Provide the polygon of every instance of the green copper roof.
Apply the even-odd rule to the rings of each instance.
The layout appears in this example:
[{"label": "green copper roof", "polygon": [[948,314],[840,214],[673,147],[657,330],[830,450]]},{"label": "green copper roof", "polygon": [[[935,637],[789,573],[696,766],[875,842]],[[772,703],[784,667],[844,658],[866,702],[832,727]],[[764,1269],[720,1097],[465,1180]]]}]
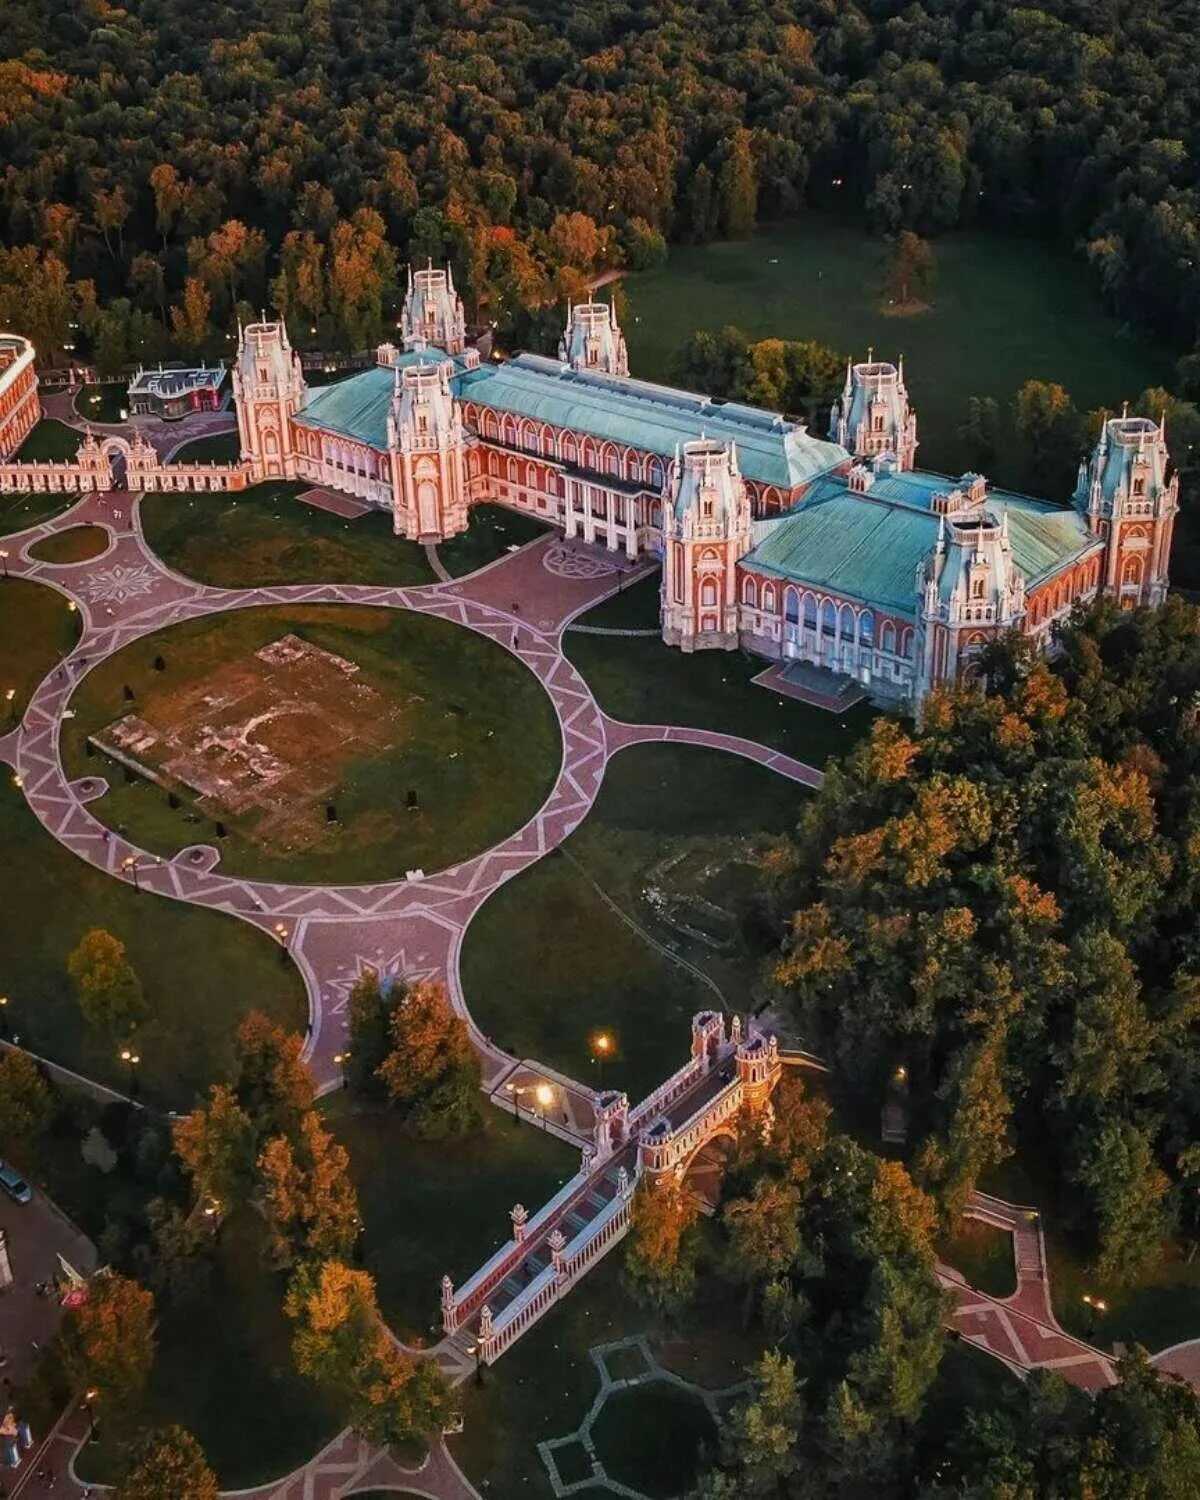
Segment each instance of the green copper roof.
[{"label": "green copper roof", "polygon": [[330,385],[311,390],[306,405],[296,414],[296,420],[304,425],[338,434],[380,449],[387,448],[387,421],[394,384],[394,373],[391,368],[375,367]]},{"label": "green copper roof", "polygon": [[[851,493],[842,475],[825,476],[809,488],[800,504],[782,517],[755,523],[755,545],[745,559],[746,566],[817,587],[858,602],[911,614],[915,610],[917,568],[936,547],[939,519],[932,509],[933,496],[954,488],[956,481],[918,471],[879,476],[866,494]],[[1029,589],[1099,545],[1075,510],[997,490],[988,490],[986,508],[998,520],[1006,514],[1013,558]]]},{"label": "green copper roof", "polygon": [[740,470],[746,478],[790,490],[847,461],[848,455],[839,445],[811,437],[800,424],[790,423],[772,413],[619,376],[576,371],[541,356],[523,354],[512,360],[467,372],[455,382],[459,397],[499,410],[670,457],[678,445],[706,437],[735,442]]}]

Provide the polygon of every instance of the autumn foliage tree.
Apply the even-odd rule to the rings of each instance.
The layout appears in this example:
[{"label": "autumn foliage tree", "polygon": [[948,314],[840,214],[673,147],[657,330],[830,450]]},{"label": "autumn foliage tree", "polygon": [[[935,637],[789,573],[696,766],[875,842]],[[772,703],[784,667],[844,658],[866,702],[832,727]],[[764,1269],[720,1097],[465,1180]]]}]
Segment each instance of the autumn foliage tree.
[{"label": "autumn foliage tree", "polygon": [[360,1226],[357,1198],[350,1178],[348,1152],[323,1128],[319,1115],[311,1110],[301,1118],[297,1140],[283,1135],[268,1139],[257,1164],[276,1263],[287,1266],[302,1257],[333,1258],[350,1255]]},{"label": "autumn foliage tree", "polygon": [[130,1445],[124,1457],[124,1471],[113,1492],[113,1500],[217,1500],[219,1489],[217,1480],[193,1434],[178,1426],[173,1425],[144,1431]]},{"label": "autumn foliage tree", "polygon": [[126,1037],[147,1017],[148,1009],[140,981],[126,955],[124,944],[106,930],[94,928],[84,934],[68,959],[68,971],[74,983],[80,1011],[88,1024],[115,1037]]},{"label": "autumn foliage tree", "polygon": [[672,1180],[656,1184],[643,1177],[635,1190],[631,1228],[626,1241],[623,1273],[627,1287],[636,1298],[659,1313],[672,1314],[680,1313],[695,1293],[698,1251],[695,1229],[700,1207],[694,1195]]},{"label": "autumn foliage tree", "polygon": [[444,984],[426,980],[410,986],[390,1011],[390,1051],[377,1070],[392,1104],[401,1111],[409,1128],[419,1135],[434,1137],[467,1133],[476,1125],[479,1115],[479,1064],[463,1019],[455,1014]]},{"label": "autumn foliage tree", "polygon": [[68,1377],[77,1389],[94,1389],[97,1393],[93,1404],[109,1423],[122,1431],[135,1421],[143,1402],[155,1356],[154,1297],[134,1281],[114,1271],[104,1271],[89,1280],[86,1298],[65,1313],[61,1333],[63,1360]]}]

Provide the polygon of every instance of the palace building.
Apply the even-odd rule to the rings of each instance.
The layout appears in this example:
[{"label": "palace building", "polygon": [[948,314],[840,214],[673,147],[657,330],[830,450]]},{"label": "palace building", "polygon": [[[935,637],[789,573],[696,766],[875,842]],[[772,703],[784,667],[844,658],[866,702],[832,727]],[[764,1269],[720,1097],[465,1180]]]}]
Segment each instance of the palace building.
[{"label": "palace building", "polygon": [[41,417],[41,407],[35,363],[35,349],[30,341],[20,336],[0,333],[0,462],[7,460],[15,454]]},{"label": "palace building", "polygon": [[[916,469],[917,425],[901,366],[874,359],[850,364],[824,438],[786,416],[631,378],[622,333],[610,305],[592,302],[571,306],[555,359],[531,354],[485,363],[467,339],[464,311],[449,271],[429,267],[409,273],[399,344],[380,345],[374,368],[310,391],[283,322],[265,320],[240,329],[233,381],[241,461],[184,475],[146,460],[137,473],[158,489],[233,488],[270,479],[295,480],[349,494],[390,513],[395,534],[418,541],[444,540],[466,529],[472,504],[498,501],[632,560],[648,554],[662,560],[661,617],[663,640],[686,651],[744,648],[841,694],[853,683],[877,700],[917,711],[932,686],[968,677],[981,648],[1003,631],[1019,630],[1043,649],[1074,604],[1103,592],[1126,607],[1158,604],[1164,596],[1178,492],[1161,423],[1126,415],[1108,420],[1071,497],[1057,503],[1005,491],[975,473],[952,478]],[[0,421],[22,437],[37,417],[37,398],[25,341],[0,338]],[[12,461],[0,463],[0,490],[34,485]],[[79,481],[94,488],[104,454]],[[0,461],[15,448],[0,425]],[[36,483],[67,483],[57,471]]]}]

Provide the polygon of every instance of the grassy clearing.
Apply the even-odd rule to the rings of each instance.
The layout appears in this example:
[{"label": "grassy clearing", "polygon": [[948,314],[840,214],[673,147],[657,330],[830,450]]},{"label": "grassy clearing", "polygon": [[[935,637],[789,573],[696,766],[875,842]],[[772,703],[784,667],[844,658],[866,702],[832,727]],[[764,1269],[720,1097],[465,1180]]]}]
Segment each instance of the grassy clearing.
[{"label": "grassy clearing", "polygon": [[51,534],[29,548],[29,555],[41,561],[62,565],[85,561],[100,555],[109,545],[109,537],[103,528],[89,525],[79,525]]},{"label": "grassy clearing", "polygon": [[[224,1489],[244,1488],[278,1479],[313,1456],[343,1425],[342,1413],[293,1369],[290,1326],[282,1310],[285,1278],[268,1268],[264,1225],[250,1212],[223,1225],[214,1280],[204,1295],[180,1306],[161,1305],[157,1337],[158,1353],[151,1377],[148,1418],[151,1423],[177,1423],[195,1433]],[[111,1477],[113,1456],[104,1441],[81,1450],[76,1469],[85,1482],[102,1483]]]},{"label": "grassy clearing", "polygon": [[295,499],[308,485],[272,481],[236,494],[214,494],[188,498],[171,494],[152,494],[141,501],[141,521],[149,545],[171,567],[203,583],[232,588],[323,582],[407,586],[435,581],[422,547],[393,534],[390,516],[375,510],[349,520]]},{"label": "grassy clearing", "polygon": [[334,1095],[327,1107],[333,1127],[348,1151],[365,1227],[363,1245],[365,1267],[376,1277],[382,1311],[390,1326],[407,1342],[424,1344],[440,1338],[439,1287],[444,1273],[459,1285],[511,1236],[510,1209],[520,1201],[533,1213],[578,1169],[578,1153],[529,1122],[519,1123],[497,1109],[485,1107],[481,1129],[466,1140],[426,1142],[405,1135],[395,1115],[385,1109],[359,1109],[344,1095]]},{"label": "grassy clearing", "polygon": [[233,1064],[232,1037],[238,1021],[251,1007],[263,1010],[291,1028],[303,1031],[306,1015],[304,989],[296,969],[280,963],[277,946],[267,937],[230,916],[133,891],[129,885],[96,870],[68,852],[43,830],[7,777],[0,786],[0,844],[9,876],[0,908],[0,991],[10,998],[5,1012],[10,1029],[29,1047],[80,1072],[123,1089],[129,1078],[117,1055],[123,1040],[94,1033],[82,1022],[66,967],[69,953],[89,927],[103,927],[123,941],[150,1003],[152,1017],[137,1033],[142,1096],[165,1107],[186,1109],[211,1082],[229,1075]]},{"label": "grassy clearing", "polygon": [[[615,1037],[616,1053],[605,1062],[603,1080],[639,1098],[686,1059],[691,1015],[718,1001],[713,991],[653,945],[666,946],[713,978],[730,1007],[745,1011],[757,1003],[759,969],[774,940],[761,911],[756,861],[763,846],[793,825],[806,793],[794,784],[749,762],[697,747],[656,745],[626,749],[611,762],[593,811],[563,847],[495,892],[468,929],[462,952],[462,977],[468,1005],[479,1025],[502,1046],[593,1083],[601,1082],[589,1040],[601,1028]],[[680,915],[687,926],[704,926],[726,944],[721,951],[680,931]],[[728,914],[727,922],[694,912],[697,895]],[[625,922],[599,894],[597,885],[628,918]],[[648,887],[669,899],[647,899]]]},{"label": "grassy clearing", "polygon": [[509,550],[527,543],[549,530],[549,526],[532,516],[495,504],[478,504],[470,509],[468,531],[438,546],[438,555],[444,567],[455,577],[464,576],[504,556]]},{"label": "grassy clearing", "polygon": [[[0,732],[6,732],[23,713],[30,696],[47,674],[72,650],[80,635],[81,628],[79,614],[68,609],[66,599],[55,590],[28,580],[12,577],[0,581]],[[14,691],[12,701],[7,700],[8,691]]]},{"label": "grassy clearing", "polygon": [[83,420],[100,424],[118,424],[128,418],[128,382],[120,381],[85,385],[75,396],[75,413]]},{"label": "grassy clearing", "polygon": [[177,463],[211,462],[232,463],[238,460],[240,448],[238,433],[234,431],[214,434],[187,442],[175,453],[171,461]]},{"label": "grassy clearing", "polygon": [[704,1454],[715,1447],[716,1427],[701,1399],[660,1380],[609,1395],[592,1430],[596,1451],[610,1477],[654,1497],[673,1497],[687,1492],[695,1481]]},{"label": "grassy clearing", "polygon": [[52,418],[43,418],[29,434],[15,457],[20,461],[42,461],[74,459],[83,440],[83,435],[79,430]]},{"label": "grassy clearing", "polygon": [[657,571],[598,604],[581,617],[576,623],[584,626],[624,629],[651,629],[660,626],[660,595],[661,575]]},{"label": "grassy clearing", "polygon": [[588,682],[605,712],[627,722],[677,724],[731,733],[765,744],[820,768],[831,756],[843,754],[865,733],[877,711],[864,704],[834,714],[755,686],[751,680],[769,665],[746,652],[705,651],[687,655],[651,638],[606,638],[567,634],[565,651]]},{"label": "grassy clearing", "polygon": [[910,317],[889,316],[881,304],[884,244],[854,227],[814,214],[765,232],[751,241],[676,248],[662,268],[625,280],[630,306],[625,328],[633,372],[650,380],[667,377],[671,356],[694,330],[734,324],[753,337],[810,338],[861,358],[872,344],[882,358],[904,355],[908,385],[918,417],[922,465],[958,474],[968,461],[956,434],[969,395],[992,396],[1006,406],[1024,380],[1034,378],[1062,383],[1081,407],[1116,406],[1148,386],[1168,383],[1174,357],[1169,350],[1102,312],[1073,258],[1036,241],[981,233],[950,234],[935,242],[937,269],[930,310]]},{"label": "grassy clearing", "polygon": [[972,1287],[998,1298],[1007,1297],[1016,1291],[1016,1276],[1012,1236],[994,1226],[969,1218],[962,1218],[954,1234],[939,1241],[938,1253],[942,1261],[962,1273]]},{"label": "grassy clearing", "polygon": [[[112,789],[93,806],[98,815],[156,854],[167,856],[192,843],[213,838],[218,817],[228,831],[222,845],[222,867],[252,877],[338,883],[402,877],[408,869],[440,870],[494,844],[526,822],[549,793],[562,750],[553,707],[537,679],[495,643],[451,623],[411,612],[350,606],[247,610],[179,625],[132,644],[87,675],[71,701],[77,716],[64,727],[63,754],[72,774],[105,773]],[[258,811],[199,810],[181,782],[175,790],[181,806],[171,809],[166,791],[147,780],[127,781],[123,770],[106,757],[85,755],[86,738],[132,710],[157,727],[174,712],[162,704],[225,663],[237,662],[288,633],[297,633],[314,646],[360,665],[354,688],[369,686],[397,720],[374,749],[332,745],[329,762],[337,783],[327,791],[284,793],[283,800],[294,810],[308,803],[308,816],[273,829]],[[296,735],[285,719],[277,740],[273,727],[262,736],[295,766]],[[342,687],[325,706],[330,715],[349,711]],[[418,791],[419,810],[405,807],[408,789]],[[325,821],[326,802],[335,804],[338,822]],[[154,670],[160,655],[167,669]]]}]

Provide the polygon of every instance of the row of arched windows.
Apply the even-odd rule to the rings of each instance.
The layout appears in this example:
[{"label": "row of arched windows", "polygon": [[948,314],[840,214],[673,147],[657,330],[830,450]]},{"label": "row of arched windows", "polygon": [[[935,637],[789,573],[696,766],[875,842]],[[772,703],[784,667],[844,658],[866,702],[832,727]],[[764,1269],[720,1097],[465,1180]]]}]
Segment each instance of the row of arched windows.
[{"label": "row of arched windows", "polygon": [[[803,630],[830,643],[837,642],[871,648],[877,645],[881,651],[906,657],[912,655],[913,629],[908,626],[898,627],[890,620],[884,620],[876,635],[876,622],[873,610],[857,607],[787,585],[783,589],[783,614],[785,623],[796,632]],[[741,598],[743,604],[767,614],[776,614],[778,606],[778,586],[770,580],[759,581],[750,573],[743,577]]]},{"label": "row of arched windows", "polygon": [[[1030,605],[1030,624],[1035,629],[1048,619],[1065,611],[1080,597],[1096,589],[1099,583],[1100,559],[1095,557],[1082,574],[1074,574],[1061,578],[1055,583],[1037,592]],[[1136,581],[1140,581],[1140,562],[1137,576]]]}]

